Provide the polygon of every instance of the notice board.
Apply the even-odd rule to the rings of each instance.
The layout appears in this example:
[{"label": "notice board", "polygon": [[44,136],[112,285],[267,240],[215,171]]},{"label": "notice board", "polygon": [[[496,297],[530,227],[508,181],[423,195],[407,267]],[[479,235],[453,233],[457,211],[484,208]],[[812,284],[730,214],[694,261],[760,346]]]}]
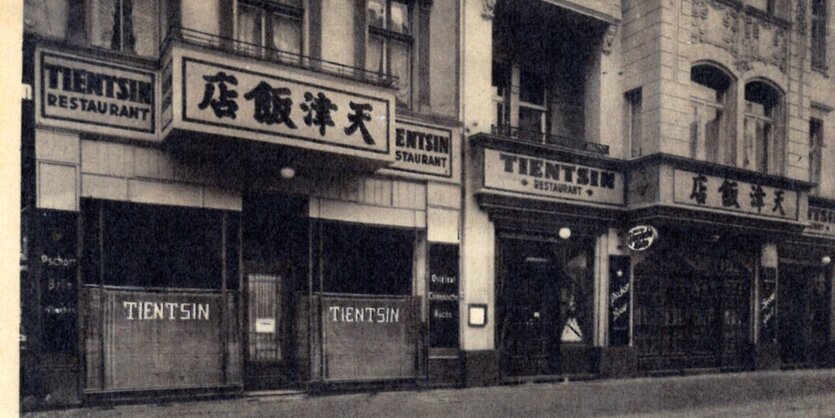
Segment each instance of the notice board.
[{"label": "notice board", "polygon": [[429,311],[429,346],[435,348],[458,348],[459,342],[459,282],[458,278],[459,264],[459,252],[458,245],[442,244],[430,244],[429,251],[429,266],[427,287],[428,291]]}]

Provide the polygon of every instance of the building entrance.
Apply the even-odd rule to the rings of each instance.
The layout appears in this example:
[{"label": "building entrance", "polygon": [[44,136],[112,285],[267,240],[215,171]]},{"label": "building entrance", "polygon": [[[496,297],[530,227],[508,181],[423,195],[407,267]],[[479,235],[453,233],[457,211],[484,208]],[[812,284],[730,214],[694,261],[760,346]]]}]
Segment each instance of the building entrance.
[{"label": "building entrance", "polygon": [[563,354],[568,346],[584,346],[591,331],[591,289],[590,264],[593,247],[571,243],[544,240],[504,239],[501,244],[501,272],[498,292],[500,303],[498,335],[503,374],[510,377],[532,375],[561,374],[571,371],[563,363]]},{"label": "building entrance", "polygon": [[778,339],[781,349],[781,360],[784,365],[794,366],[811,365],[826,364],[826,346],[828,339],[828,322],[829,317],[827,283],[823,268],[819,266],[788,263],[781,263],[779,267],[778,322]]}]

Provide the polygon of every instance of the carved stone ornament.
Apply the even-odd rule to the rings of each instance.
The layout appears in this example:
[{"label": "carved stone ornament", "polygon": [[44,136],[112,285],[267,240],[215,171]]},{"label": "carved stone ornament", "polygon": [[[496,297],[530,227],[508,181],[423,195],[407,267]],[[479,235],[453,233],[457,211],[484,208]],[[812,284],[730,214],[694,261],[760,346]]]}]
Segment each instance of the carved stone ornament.
[{"label": "carved stone ornament", "polygon": [[492,20],[494,17],[494,11],[496,3],[496,0],[483,0],[483,6],[482,15],[485,19]]},{"label": "carved stone ornament", "polygon": [[616,38],[618,30],[618,25],[609,25],[603,39],[602,48],[602,52],[607,55],[612,52],[612,47]]}]

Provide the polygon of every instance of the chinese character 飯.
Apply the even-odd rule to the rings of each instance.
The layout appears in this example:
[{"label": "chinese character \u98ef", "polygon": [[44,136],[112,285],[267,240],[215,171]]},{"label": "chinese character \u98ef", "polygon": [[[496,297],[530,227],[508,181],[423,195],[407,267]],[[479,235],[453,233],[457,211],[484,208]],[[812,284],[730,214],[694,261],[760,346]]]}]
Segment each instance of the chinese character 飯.
[{"label": "chinese character \u98ef", "polygon": [[722,193],[722,203],[723,207],[731,207],[740,208],[737,200],[738,198],[738,186],[737,182],[730,181],[725,179],[722,184],[717,190]]},{"label": "chinese character \u98ef", "polygon": [[690,195],[690,199],[695,200],[698,204],[703,205],[706,203],[707,191],[707,178],[703,175],[700,174],[692,178],[693,184],[692,191]]},{"label": "chinese character \u98ef", "polygon": [[354,103],[352,100],[349,105],[351,109],[354,113],[348,115],[348,119],[351,125],[345,128],[344,131],[347,135],[351,135],[359,128],[364,141],[366,144],[371,145],[376,144],[365,125],[365,122],[371,120],[371,116],[369,112],[373,110],[373,107],[367,103]]},{"label": "chinese character \u98ef", "polygon": [[758,209],[757,210],[760,214],[762,209],[765,205],[764,198],[767,195],[763,189],[760,185],[751,185],[752,191],[749,195],[751,198],[751,206]]},{"label": "chinese character \u98ef", "polygon": [[303,120],[307,126],[319,126],[319,131],[321,136],[325,135],[327,126],[334,126],[334,122],[331,116],[331,111],[335,111],[339,109],[330,99],[326,97],[324,93],[319,92],[316,96],[309,92],[305,92],[304,97],[306,102],[300,104],[300,108],[307,113]]},{"label": "chinese character \u98ef", "polygon": [[772,208],[772,212],[776,212],[779,211],[780,215],[785,215],[785,213],[784,209],[782,205],[784,198],[783,196],[784,192],[783,190],[778,190],[773,193],[775,194],[774,201],[774,205]]},{"label": "chinese character \u98ef", "polygon": [[290,117],[293,102],[291,98],[281,96],[287,96],[292,92],[287,88],[275,88],[263,81],[243,96],[247,100],[254,100],[255,111],[254,118],[257,121],[268,125],[285,123],[290,129],[296,129],[297,127]]},{"label": "chinese character \u98ef", "polygon": [[[239,84],[235,76],[229,75],[221,71],[214,75],[202,76],[206,82],[202,101],[198,104],[198,108],[203,110],[210,105],[214,113],[219,118],[228,117],[232,119],[236,119],[236,113],[238,109],[238,105],[234,99],[238,97],[237,91],[229,89],[226,83],[233,85]],[[218,98],[214,98],[216,89],[215,84],[217,84]]]}]

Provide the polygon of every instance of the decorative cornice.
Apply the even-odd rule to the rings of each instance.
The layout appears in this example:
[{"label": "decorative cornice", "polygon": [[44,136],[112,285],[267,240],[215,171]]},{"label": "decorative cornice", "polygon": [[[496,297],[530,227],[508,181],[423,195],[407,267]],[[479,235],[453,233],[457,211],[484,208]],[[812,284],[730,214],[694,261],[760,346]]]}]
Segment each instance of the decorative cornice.
[{"label": "decorative cornice", "polygon": [[607,55],[611,53],[614,42],[617,36],[618,30],[618,25],[610,24],[607,29],[606,33],[604,35],[601,49],[603,53]]}]

